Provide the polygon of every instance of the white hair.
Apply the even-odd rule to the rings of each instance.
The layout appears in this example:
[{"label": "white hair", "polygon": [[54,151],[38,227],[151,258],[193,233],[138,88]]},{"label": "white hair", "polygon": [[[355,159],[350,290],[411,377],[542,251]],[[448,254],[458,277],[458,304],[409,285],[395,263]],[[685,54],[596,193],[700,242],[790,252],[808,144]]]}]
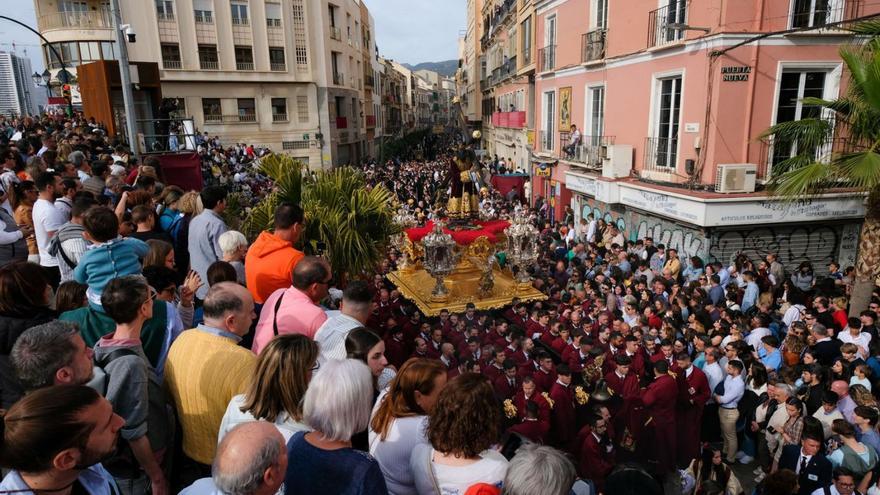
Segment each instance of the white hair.
[{"label": "white hair", "polygon": [[248,247],[248,242],[246,238],[241,232],[230,230],[221,235],[218,240],[219,245],[224,255],[231,254],[233,253],[241,247]]},{"label": "white hair", "polygon": [[574,465],[563,453],[551,447],[528,443],[521,446],[509,464],[503,484],[503,495],[529,495],[540,493],[547,495],[568,495],[577,476]]},{"label": "white hair", "polygon": [[323,435],[325,439],[336,441],[349,441],[352,435],[366,429],[369,422],[373,397],[373,381],[371,372],[364,362],[352,359],[330,360],[322,364],[320,372],[313,377],[305,394],[303,406],[303,422],[310,427]]}]

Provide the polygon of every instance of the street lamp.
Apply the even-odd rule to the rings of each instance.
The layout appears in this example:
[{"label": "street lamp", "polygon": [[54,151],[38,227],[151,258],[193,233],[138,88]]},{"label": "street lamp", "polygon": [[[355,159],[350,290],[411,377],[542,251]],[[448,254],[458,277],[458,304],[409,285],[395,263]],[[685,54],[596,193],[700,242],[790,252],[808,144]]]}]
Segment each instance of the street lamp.
[{"label": "street lamp", "polygon": [[51,74],[47,69],[41,74],[35,72],[32,76],[33,81],[36,86],[46,86],[47,96],[51,97],[50,83],[51,79]]}]

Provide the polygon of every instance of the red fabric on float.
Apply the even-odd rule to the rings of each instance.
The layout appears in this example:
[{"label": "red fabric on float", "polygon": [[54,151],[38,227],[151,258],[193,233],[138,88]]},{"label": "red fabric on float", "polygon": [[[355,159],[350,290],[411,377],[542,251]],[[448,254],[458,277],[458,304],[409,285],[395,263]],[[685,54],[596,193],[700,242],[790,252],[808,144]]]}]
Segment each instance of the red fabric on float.
[{"label": "red fabric on float", "polygon": [[[490,221],[474,221],[474,225],[481,227],[480,229],[468,230],[456,230],[444,229],[444,232],[451,235],[457,244],[462,245],[468,245],[481,236],[486,236],[490,243],[497,243],[497,234],[502,233],[509,226],[509,222],[502,220],[492,220]],[[419,242],[428,234],[433,230],[434,223],[430,221],[423,227],[419,227],[407,229],[406,232],[411,242]]]}]

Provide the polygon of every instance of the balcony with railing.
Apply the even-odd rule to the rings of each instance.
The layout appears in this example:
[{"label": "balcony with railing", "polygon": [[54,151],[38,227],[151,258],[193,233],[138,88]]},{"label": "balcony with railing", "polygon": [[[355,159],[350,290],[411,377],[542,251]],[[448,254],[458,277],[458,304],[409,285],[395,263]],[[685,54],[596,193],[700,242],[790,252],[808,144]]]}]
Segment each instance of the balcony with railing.
[{"label": "balcony with railing", "polygon": [[213,114],[206,114],[204,117],[206,123],[256,123],[256,114],[252,113],[243,113],[241,114],[231,114],[227,115]]},{"label": "balcony with railing", "polygon": [[283,72],[286,71],[286,64],[284,63],[270,63],[270,70],[273,71]]},{"label": "balcony with railing", "polygon": [[160,21],[171,22],[175,21],[175,18],[174,13],[169,11],[170,12],[158,12],[157,15],[157,20]]},{"label": "balcony with railing", "polygon": [[200,60],[200,68],[203,70],[219,70],[219,62],[216,60]]},{"label": "balcony with railing", "polygon": [[337,130],[338,129],[346,129],[348,128],[348,124],[347,119],[346,117],[336,117],[335,122]]},{"label": "balcony with railing", "polygon": [[499,127],[517,129],[523,129],[526,125],[526,112],[522,111],[513,111],[511,112],[494,112],[491,117],[491,122],[494,127]]},{"label": "balcony with railing", "polygon": [[286,113],[273,113],[272,116],[272,121],[277,123],[278,122],[287,122],[288,120],[288,114]]},{"label": "balcony with railing", "polygon": [[600,169],[602,166],[602,147],[614,144],[615,136],[587,136],[581,135],[577,142],[571,143],[571,132],[560,132],[560,148],[558,152],[557,157],[564,160],[593,169]]},{"label": "balcony with railing", "polygon": [[344,75],[338,72],[333,74],[332,78],[333,80],[333,84],[337,86],[344,86]]},{"label": "balcony with railing", "polygon": [[593,30],[582,35],[582,51],[581,62],[586,63],[605,59],[607,31],[603,28]]},{"label": "balcony with railing", "polygon": [[376,119],[375,115],[367,115],[365,121],[366,119],[366,127],[369,129],[375,128],[376,124]]},{"label": "balcony with railing", "polygon": [[684,39],[686,33],[683,27],[685,27],[688,4],[688,0],[671,0],[669,4],[649,12],[649,17],[647,38],[647,44],[648,48],[658,47],[675,43]]},{"label": "balcony with railing", "polygon": [[182,65],[181,60],[163,59],[162,64],[164,69],[181,69]]},{"label": "balcony with railing", "polygon": [[254,70],[254,66],[253,62],[236,62],[236,70],[241,71],[252,71]]},{"label": "balcony with railing", "polygon": [[232,24],[235,26],[249,26],[250,22],[249,23],[249,18],[243,17],[232,17]]},{"label": "balcony with railing", "polygon": [[857,18],[863,15],[864,0],[840,0],[823,2],[817,1],[814,6],[807,2],[795,2],[792,7],[791,16],[791,28],[814,28],[820,32],[839,33],[844,32],[837,27],[829,28],[822,27],[828,24]]},{"label": "balcony with railing", "polygon": [[766,179],[772,176],[774,167],[781,169],[787,169],[785,160],[808,161],[829,164],[834,157],[843,154],[863,152],[866,148],[864,144],[847,137],[834,137],[824,140],[821,145],[807,149],[803,147],[799,147],[796,141],[779,141],[772,136],[761,141],[760,156],[758,161],[757,174],[757,179]]},{"label": "balcony with railing", "polygon": [[213,24],[213,15],[211,11],[195,11],[194,15],[195,23],[202,24]]},{"label": "balcony with railing", "polygon": [[538,70],[541,72],[553,71],[556,67],[556,52],[555,54],[556,45],[550,45],[538,50]]},{"label": "balcony with railing", "polygon": [[331,27],[330,30],[330,38],[337,41],[342,41],[342,35],[341,28],[337,27]]},{"label": "balcony with railing", "polygon": [[38,26],[40,31],[44,31],[56,29],[113,29],[112,16],[109,10],[98,10],[100,11],[82,12],[60,12],[42,15],[39,18]]},{"label": "balcony with railing", "polygon": [[675,137],[648,137],[645,139],[644,160],[643,170],[655,172],[674,173],[676,170],[678,158],[678,146],[679,140],[676,135]]}]

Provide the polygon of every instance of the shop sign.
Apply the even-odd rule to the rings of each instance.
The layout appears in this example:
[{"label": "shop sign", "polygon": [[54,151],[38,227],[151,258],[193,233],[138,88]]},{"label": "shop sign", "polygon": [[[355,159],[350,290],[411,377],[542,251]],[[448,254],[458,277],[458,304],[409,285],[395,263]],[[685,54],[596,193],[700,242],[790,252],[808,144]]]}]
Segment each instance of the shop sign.
[{"label": "shop sign", "polygon": [[565,179],[566,187],[567,189],[589,195],[595,197],[597,192],[597,181],[596,179],[580,175],[569,173],[565,173]]},{"label": "shop sign", "polygon": [[535,175],[543,177],[550,177],[552,172],[550,164],[546,163],[542,163],[535,166]]},{"label": "shop sign", "polygon": [[620,203],[649,212],[699,225],[702,225],[702,214],[706,204],[692,200],[687,200],[665,194],[646,191],[639,189],[620,187]]},{"label": "shop sign", "polygon": [[802,222],[859,218],[864,217],[865,211],[862,196],[816,198],[808,201],[788,202],[779,200],[757,199],[738,201],[702,201],[638,189],[621,185],[619,192],[619,203],[662,216],[700,226],[709,227],[750,225],[758,223],[769,224]]}]

